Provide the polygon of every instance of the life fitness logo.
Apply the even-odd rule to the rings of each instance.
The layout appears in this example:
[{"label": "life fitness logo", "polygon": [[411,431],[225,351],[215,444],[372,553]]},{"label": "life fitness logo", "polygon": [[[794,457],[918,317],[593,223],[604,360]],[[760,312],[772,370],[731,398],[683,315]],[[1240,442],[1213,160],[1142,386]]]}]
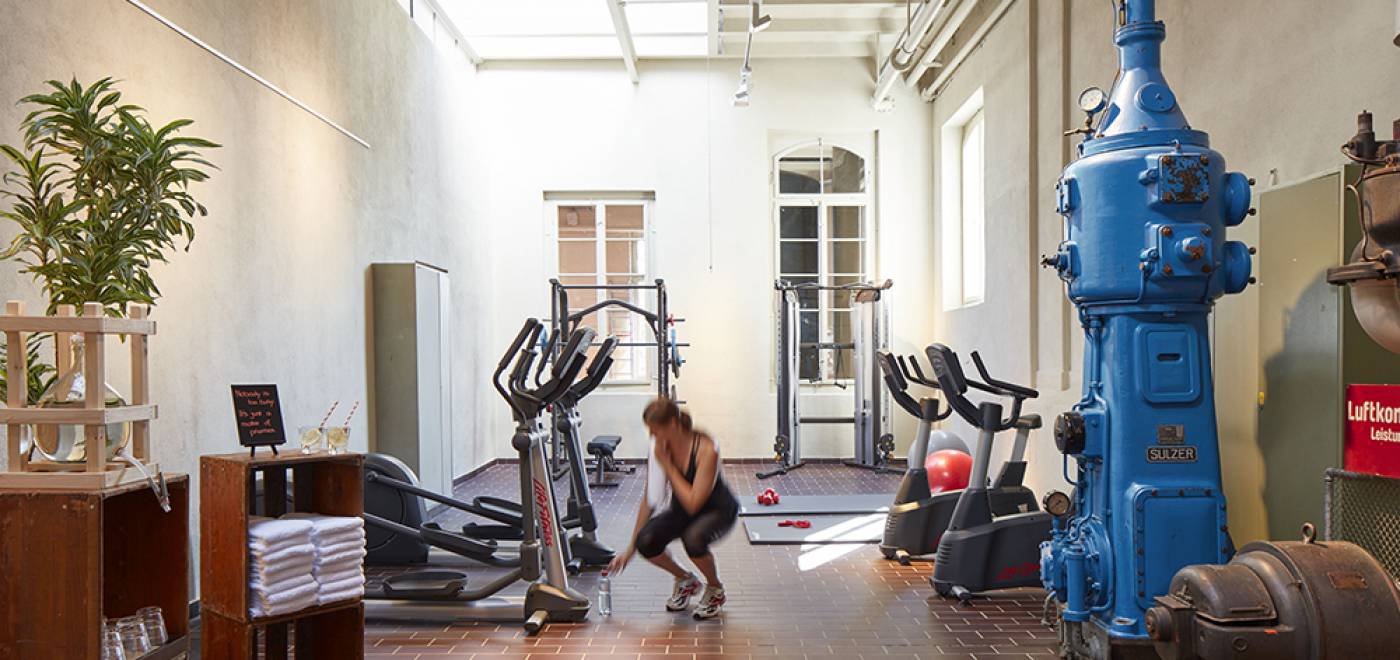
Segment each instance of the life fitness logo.
[{"label": "life fitness logo", "polygon": [[538,479],[532,481],[539,521],[541,529],[541,535],[545,548],[552,547],[554,542],[552,525],[554,517],[550,514],[549,500],[550,496],[548,490]]},{"label": "life fitness logo", "polygon": [[1400,386],[1388,385],[1356,384],[1347,386],[1344,452],[1344,467],[1348,470],[1400,478]]}]

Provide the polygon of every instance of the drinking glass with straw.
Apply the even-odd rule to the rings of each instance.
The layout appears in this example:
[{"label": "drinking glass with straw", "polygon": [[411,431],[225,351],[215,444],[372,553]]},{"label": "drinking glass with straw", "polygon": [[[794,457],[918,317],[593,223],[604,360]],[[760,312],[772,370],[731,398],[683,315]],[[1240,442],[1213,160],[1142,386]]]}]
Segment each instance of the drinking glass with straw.
[{"label": "drinking glass with straw", "polygon": [[331,427],[326,430],[326,437],[328,445],[332,454],[336,454],[345,452],[349,441],[350,422],[358,408],[359,402],[357,399],[352,406],[349,413],[342,425],[335,427]]},{"label": "drinking glass with straw", "polygon": [[340,401],[336,400],[318,425],[314,427],[300,427],[300,441],[303,454],[310,454],[315,448],[319,446],[326,434],[326,423],[336,408],[337,408]]}]

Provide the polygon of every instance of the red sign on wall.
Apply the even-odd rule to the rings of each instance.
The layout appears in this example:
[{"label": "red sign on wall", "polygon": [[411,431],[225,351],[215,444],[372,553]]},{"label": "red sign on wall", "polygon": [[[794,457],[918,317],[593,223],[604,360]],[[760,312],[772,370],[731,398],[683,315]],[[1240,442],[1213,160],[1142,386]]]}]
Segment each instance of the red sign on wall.
[{"label": "red sign on wall", "polygon": [[1400,386],[1386,385],[1356,384],[1347,386],[1344,455],[1344,467],[1348,470],[1400,478]]}]

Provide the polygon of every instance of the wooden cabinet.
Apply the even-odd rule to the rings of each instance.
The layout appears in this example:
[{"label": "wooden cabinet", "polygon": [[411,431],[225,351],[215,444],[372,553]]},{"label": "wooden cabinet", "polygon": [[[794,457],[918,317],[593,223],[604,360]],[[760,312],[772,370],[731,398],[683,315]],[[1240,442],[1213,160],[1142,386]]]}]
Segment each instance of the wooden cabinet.
[{"label": "wooden cabinet", "polygon": [[255,509],[273,517],[293,510],[339,516],[359,516],[363,513],[362,488],[362,454],[265,454],[255,457],[240,453],[201,457],[200,533],[201,650],[205,660],[246,659],[257,657],[260,632],[267,659],[287,658],[289,636],[294,630],[297,658],[363,658],[363,607],[359,599],[312,608],[283,616],[251,618],[249,614],[248,519]]},{"label": "wooden cabinet", "polygon": [[187,645],[189,601],[189,477],[167,472],[171,510],[163,513],[152,490],[143,482],[98,489],[26,491],[0,490],[0,621],[0,659],[84,659],[100,657],[100,633],[103,619],[133,615],[140,607],[160,606],[172,642],[166,646],[167,652]]}]

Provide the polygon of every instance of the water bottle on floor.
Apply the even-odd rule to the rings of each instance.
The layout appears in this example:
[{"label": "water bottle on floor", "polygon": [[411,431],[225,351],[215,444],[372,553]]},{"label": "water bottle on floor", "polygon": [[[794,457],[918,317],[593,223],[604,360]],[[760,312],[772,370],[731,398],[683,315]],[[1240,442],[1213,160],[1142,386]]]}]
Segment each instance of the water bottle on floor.
[{"label": "water bottle on floor", "polygon": [[612,614],[611,585],[608,571],[604,570],[601,574],[598,587],[598,591],[597,606],[599,614],[606,617]]}]

